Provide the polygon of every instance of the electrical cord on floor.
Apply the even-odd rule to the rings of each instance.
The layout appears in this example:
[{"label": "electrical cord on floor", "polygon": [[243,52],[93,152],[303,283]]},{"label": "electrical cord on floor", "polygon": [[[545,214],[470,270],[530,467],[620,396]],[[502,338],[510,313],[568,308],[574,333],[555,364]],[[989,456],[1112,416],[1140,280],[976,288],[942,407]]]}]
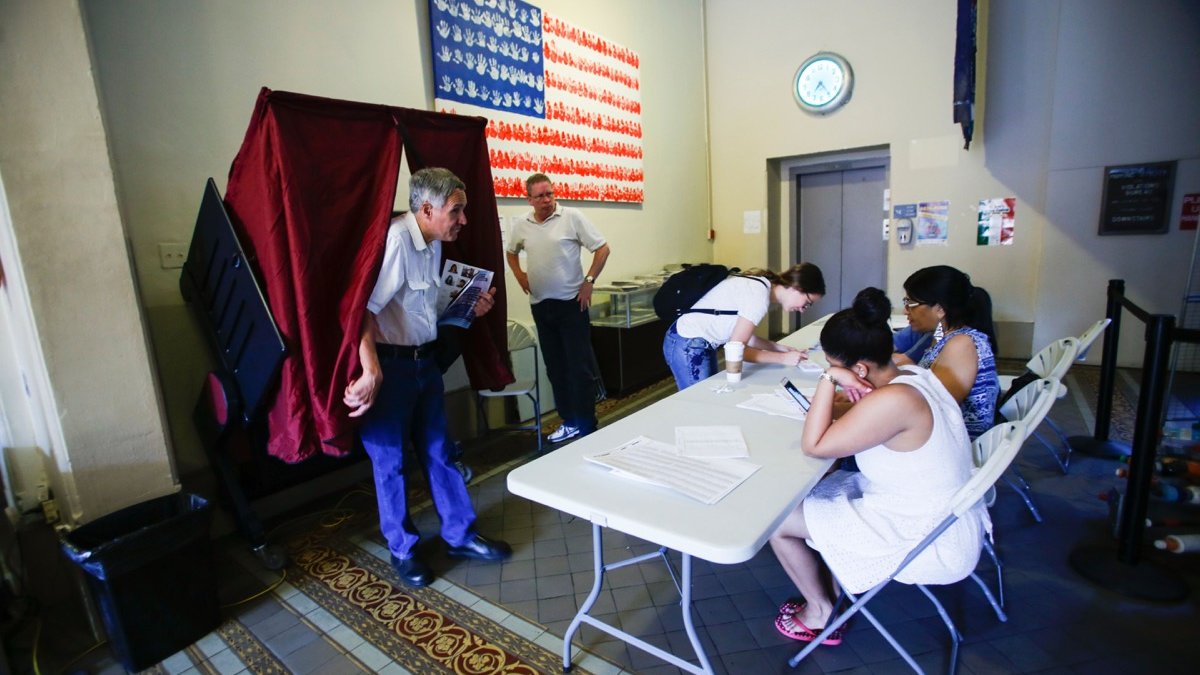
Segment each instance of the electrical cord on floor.
[{"label": "electrical cord on floor", "polygon": [[[363,494],[374,497],[373,492],[360,488],[356,488],[344,494],[332,508],[296,517],[277,525],[268,532],[266,536],[271,536],[281,529],[292,524],[318,516],[322,519],[318,523],[319,527],[326,529],[333,529],[339,527],[357,514],[356,510],[342,508],[343,502],[352,495]],[[280,572],[280,577],[266,588],[240,600],[230,603],[221,605],[222,610],[247,603],[272,592],[286,581],[287,575],[285,569]]]}]

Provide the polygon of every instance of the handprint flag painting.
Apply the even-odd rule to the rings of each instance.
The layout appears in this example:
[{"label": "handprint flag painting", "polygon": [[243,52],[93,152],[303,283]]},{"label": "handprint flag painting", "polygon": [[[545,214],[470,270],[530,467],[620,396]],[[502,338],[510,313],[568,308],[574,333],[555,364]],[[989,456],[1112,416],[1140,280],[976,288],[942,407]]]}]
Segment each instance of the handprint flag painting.
[{"label": "handprint flag painting", "polygon": [[534,172],[544,172],[553,179],[557,198],[640,203],[643,199],[643,168],[639,58],[636,53],[550,15],[521,0],[429,0],[436,111],[486,117],[489,155],[497,197],[525,197],[524,179]]}]

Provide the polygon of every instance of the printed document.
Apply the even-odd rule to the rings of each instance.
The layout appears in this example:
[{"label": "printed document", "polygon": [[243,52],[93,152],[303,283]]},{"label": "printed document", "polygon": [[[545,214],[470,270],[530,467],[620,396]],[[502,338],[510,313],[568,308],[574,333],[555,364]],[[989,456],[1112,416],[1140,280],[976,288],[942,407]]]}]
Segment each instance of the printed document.
[{"label": "printed document", "polygon": [[736,426],[681,426],[675,428],[677,453],[683,456],[703,459],[714,458],[742,458],[749,457],[749,452],[740,428]]},{"label": "printed document", "polygon": [[672,489],[705,504],[715,504],[759,469],[759,465],[737,459],[701,459],[680,456],[672,445],[640,436],[616,448],[585,457],[589,461],[613,469],[615,473]]},{"label": "printed document", "polygon": [[[777,389],[775,393],[766,393],[754,394],[748,399],[737,404],[737,407],[789,418],[802,421],[806,419],[806,414],[794,400],[781,389]],[[815,393],[815,389],[801,389],[800,391],[811,399]]]},{"label": "printed document", "polygon": [[475,318],[474,310],[480,296],[490,288],[493,274],[491,271],[467,265],[458,261],[446,259],[444,263],[441,277],[442,285],[439,291],[438,307],[439,311],[438,326],[447,325],[468,328]]}]

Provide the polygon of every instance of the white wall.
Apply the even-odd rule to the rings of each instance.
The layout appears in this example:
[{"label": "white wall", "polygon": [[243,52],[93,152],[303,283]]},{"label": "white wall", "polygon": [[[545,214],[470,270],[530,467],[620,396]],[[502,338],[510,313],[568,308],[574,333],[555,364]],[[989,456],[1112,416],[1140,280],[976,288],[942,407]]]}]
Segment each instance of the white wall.
[{"label": "white wall", "polygon": [[[1200,156],[1200,116],[1195,115],[1200,89],[1197,3],[1185,0],[1126,3],[1115,0],[1010,0],[981,3],[976,141],[965,151],[951,112],[956,3],[951,0],[828,2],[813,0],[706,0],[710,30],[707,38],[713,178],[713,213],[717,261],[741,265],[766,263],[767,235],[741,234],[742,211],[781,208],[767,199],[768,160],[882,145],[890,147],[892,203],[950,200],[951,226],[948,246],[901,247],[889,242],[888,292],[898,302],[903,280],[915,269],[940,262],[957,266],[992,293],[999,322],[1034,323],[1030,347],[1035,349],[1062,335],[1080,332],[1104,313],[1106,280],[1124,277],[1129,295],[1153,312],[1177,312],[1194,234],[1176,231],[1182,193],[1200,191],[1195,163]],[[1180,159],[1171,234],[1102,238],[1096,235],[1104,165]],[[820,50],[838,51],[852,62],[857,82],[847,107],[825,118],[804,114],[792,100],[789,85],[803,59]],[[976,247],[974,235],[976,203],[980,198],[1017,196],[1017,237],[1012,247]],[[1125,364],[1140,365],[1141,336],[1127,320],[1122,353]]]},{"label": "white wall", "polygon": [[[324,1],[210,0],[203,2],[85,2],[117,177],[140,283],[155,340],[156,355],[183,473],[205,464],[188,417],[208,362],[205,348],[178,293],[178,270],[160,269],[157,243],[189,241],[204,181],[212,175],[223,190],[230,161],[235,157],[260,86],[330,97],[426,109],[433,107],[426,0],[356,0],[334,3]],[[700,4],[694,0],[581,2],[557,0],[536,3],[547,11],[640,53],[642,65],[645,184],[646,202],[640,206],[577,203],[609,238],[613,253],[604,276],[610,279],[656,270],[667,260],[709,260],[707,159]],[[529,318],[528,301],[508,275],[511,316]],[[517,216],[529,208],[525,200],[501,199],[500,214]],[[466,384],[460,375],[450,377],[449,388]]]},{"label": "white wall", "polygon": [[0,1],[0,163],[8,213],[0,219],[0,249],[6,276],[6,300],[12,308],[8,334],[15,342],[0,358],[17,358],[16,368],[3,367],[5,373],[20,371],[28,402],[4,406],[6,412],[20,412],[22,433],[44,453],[60,511],[68,521],[91,520],[123,506],[172,492],[176,487],[134,280],[115,194],[106,141],[79,6],[74,0],[49,2]]}]

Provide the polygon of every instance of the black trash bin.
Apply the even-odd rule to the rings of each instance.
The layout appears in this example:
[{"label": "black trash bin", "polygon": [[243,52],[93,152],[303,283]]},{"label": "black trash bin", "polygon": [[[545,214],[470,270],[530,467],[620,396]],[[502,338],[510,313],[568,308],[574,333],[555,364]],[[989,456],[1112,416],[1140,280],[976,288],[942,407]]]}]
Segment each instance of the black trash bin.
[{"label": "black trash bin", "polygon": [[210,535],[212,512],[208,501],[196,495],[178,493],[127,507],[78,528],[64,536],[63,551],[86,572],[87,581],[97,601],[115,655],[128,671],[138,671],[150,667],[207,635],[220,624],[219,607]]}]

